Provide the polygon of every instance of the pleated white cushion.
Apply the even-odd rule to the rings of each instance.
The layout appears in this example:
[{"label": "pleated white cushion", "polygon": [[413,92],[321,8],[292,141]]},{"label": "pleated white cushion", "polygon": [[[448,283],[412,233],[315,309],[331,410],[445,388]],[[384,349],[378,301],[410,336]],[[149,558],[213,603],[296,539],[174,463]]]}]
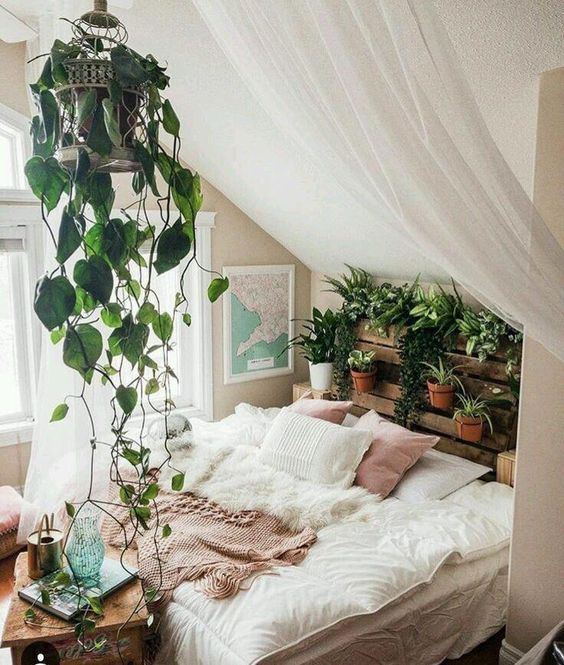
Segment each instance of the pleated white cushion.
[{"label": "pleated white cushion", "polygon": [[284,409],[275,419],[261,446],[259,457],[262,462],[278,470],[284,471],[298,478],[324,484],[335,485],[345,488],[350,487],[354,481],[356,470],[372,440],[372,432],[340,426],[326,421],[292,412]]}]

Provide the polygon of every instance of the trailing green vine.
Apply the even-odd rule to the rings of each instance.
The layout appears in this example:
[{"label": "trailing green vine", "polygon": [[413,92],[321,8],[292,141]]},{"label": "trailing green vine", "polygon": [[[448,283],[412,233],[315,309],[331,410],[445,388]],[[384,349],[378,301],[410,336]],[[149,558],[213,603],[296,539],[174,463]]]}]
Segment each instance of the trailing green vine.
[{"label": "trailing green vine", "polygon": [[334,365],[334,379],[336,387],[338,399],[345,400],[349,398],[351,383],[350,368],[348,362],[349,357],[355,346],[357,337],[356,328],[356,323],[347,316],[343,312],[339,312],[336,336],[336,343]]}]

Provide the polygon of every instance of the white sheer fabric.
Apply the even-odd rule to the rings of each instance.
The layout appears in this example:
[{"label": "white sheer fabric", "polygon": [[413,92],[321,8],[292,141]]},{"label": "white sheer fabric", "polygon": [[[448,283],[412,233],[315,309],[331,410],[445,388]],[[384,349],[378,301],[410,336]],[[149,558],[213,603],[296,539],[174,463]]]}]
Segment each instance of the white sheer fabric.
[{"label": "white sheer fabric", "polygon": [[[64,501],[83,501],[90,490],[97,499],[106,495],[110,458],[107,447],[97,443],[93,461],[96,471],[91,488],[90,479],[92,425],[86,409],[81,401],[75,397],[65,399],[70,409],[65,420],[50,423],[53,409],[67,397],[80,395],[82,388],[82,381],[77,373],[62,363],[62,342],[53,345],[46,330],[42,328],[39,380],[37,389],[35,422],[31,453],[24,491],[24,504],[18,532],[18,541],[23,542],[36,527],[38,519],[43,513],[55,513],[59,526],[64,513]],[[27,53],[29,59],[49,51],[54,38],[69,39],[69,25],[59,20],[59,16],[69,15],[69,0],[57,0],[46,6],[45,14],[40,18],[40,36],[34,43],[28,43]],[[96,378],[92,385],[86,388],[84,396],[90,407],[98,438],[102,441],[109,441],[111,416],[107,391]],[[50,273],[56,266],[52,241],[45,229],[44,238],[44,267]],[[41,58],[30,63],[27,70],[28,83],[38,79],[45,60]],[[50,214],[49,221],[56,235],[65,200]],[[67,271],[72,274],[73,264],[68,262]]]},{"label": "white sheer fabric", "polygon": [[375,224],[390,224],[431,259],[441,265],[483,303],[545,345],[548,349],[564,360],[564,251],[546,226],[501,155],[489,133],[459,65],[450,40],[429,0],[193,0],[211,31],[250,90],[280,128],[297,142],[324,172],[355,195],[374,214]]}]

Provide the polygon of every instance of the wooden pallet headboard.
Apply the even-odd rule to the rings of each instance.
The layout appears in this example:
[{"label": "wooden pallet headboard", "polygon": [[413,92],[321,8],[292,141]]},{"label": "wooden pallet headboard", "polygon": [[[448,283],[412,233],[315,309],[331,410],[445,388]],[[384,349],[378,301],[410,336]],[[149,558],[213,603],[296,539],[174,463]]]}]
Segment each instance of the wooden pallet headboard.
[{"label": "wooden pallet headboard", "polygon": [[[420,415],[412,430],[435,434],[441,437],[436,449],[460,456],[496,469],[497,454],[515,447],[518,406],[509,389],[505,367],[505,355],[502,350],[495,356],[481,363],[476,357],[466,356],[464,343],[461,339],[454,353],[448,353],[447,357],[453,366],[460,366],[457,373],[466,390],[473,395],[481,394],[486,397],[507,399],[511,402],[511,406],[491,408],[494,431],[491,435],[488,428],[484,428],[485,436],[479,444],[466,443],[456,437],[456,426],[450,415],[428,406]],[[400,395],[399,374],[399,352],[396,345],[396,336],[381,337],[367,330],[367,321],[361,321],[358,326],[356,348],[375,352],[378,373],[376,386],[371,393],[361,393],[351,390],[350,399],[354,402],[353,413],[359,415],[372,408],[384,416],[393,416],[395,400]]]}]

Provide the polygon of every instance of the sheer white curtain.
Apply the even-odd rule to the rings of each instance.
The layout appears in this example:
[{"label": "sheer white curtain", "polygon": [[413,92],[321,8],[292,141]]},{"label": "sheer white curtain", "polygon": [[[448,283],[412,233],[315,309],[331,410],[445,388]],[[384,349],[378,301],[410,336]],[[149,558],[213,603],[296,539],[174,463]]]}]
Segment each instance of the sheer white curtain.
[{"label": "sheer white curtain", "polygon": [[[24,504],[17,540],[24,543],[27,535],[36,528],[38,519],[44,513],[55,513],[59,527],[64,516],[64,501],[83,501],[90,489],[97,498],[105,496],[110,460],[107,447],[100,442],[110,441],[111,412],[107,390],[97,379],[85,389],[84,396],[90,408],[98,439],[92,459],[92,421],[83,403],[78,397],[82,391],[82,381],[77,373],[62,363],[62,341],[55,345],[51,342],[48,332],[42,326],[39,378],[36,394],[35,422],[31,453],[24,491]],[[45,5],[45,14],[41,17],[39,38],[27,47],[28,59],[49,51],[54,38],[69,39],[68,24],[59,20],[59,16],[68,16],[71,3],[67,0],[56,1]],[[46,229],[43,236],[45,270],[50,273],[57,265],[52,241]],[[65,420],[50,423],[53,409],[64,400],[70,406]],[[44,63],[42,58],[29,63],[27,73],[29,83],[38,79]],[[56,236],[65,200],[48,217]],[[92,460],[96,470],[92,487],[90,468]],[[73,266],[69,260],[66,271],[72,274]]]},{"label": "sheer white curtain", "polygon": [[350,191],[374,214],[375,223],[390,223],[433,261],[441,265],[483,303],[545,345],[551,351],[564,360],[564,252],[542,220],[498,150],[482,118],[447,35],[430,0],[202,0],[193,0],[210,30],[241,77],[273,120],[332,178]]}]

